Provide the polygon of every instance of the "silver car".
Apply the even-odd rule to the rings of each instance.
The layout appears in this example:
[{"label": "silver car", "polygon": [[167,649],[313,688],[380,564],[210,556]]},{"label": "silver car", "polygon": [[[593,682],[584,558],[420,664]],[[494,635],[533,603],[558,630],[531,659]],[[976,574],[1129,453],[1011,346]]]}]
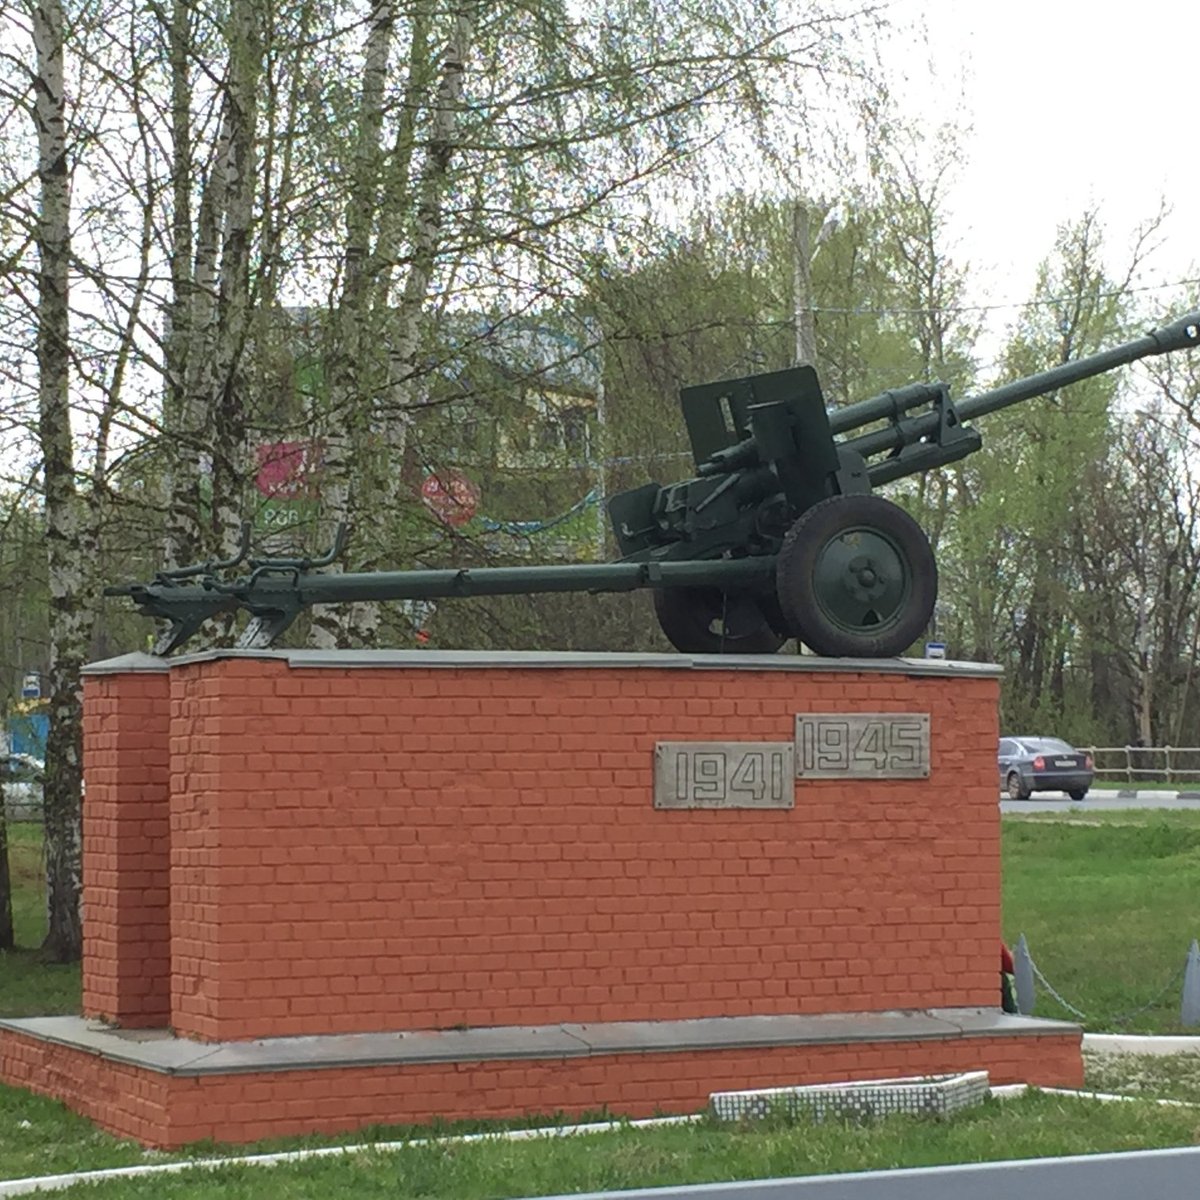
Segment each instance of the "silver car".
[{"label": "silver car", "polygon": [[1091,756],[1077,750],[1064,741],[1053,737],[1001,737],[998,756],[1001,787],[1012,800],[1026,800],[1034,791],[1063,791],[1074,801],[1083,801],[1094,779],[1094,764]]}]

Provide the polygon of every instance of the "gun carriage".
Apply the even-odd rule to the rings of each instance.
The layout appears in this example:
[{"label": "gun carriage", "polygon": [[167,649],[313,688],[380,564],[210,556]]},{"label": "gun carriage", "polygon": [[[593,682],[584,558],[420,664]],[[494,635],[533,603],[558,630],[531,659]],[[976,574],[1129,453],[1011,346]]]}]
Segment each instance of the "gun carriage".
[{"label": "gun carriage", "polygon": [[[244,647],[268,647],[308,605],[550,592],[652,590],[657,619],[669,642],[685,653],[773,653],[791,636],[827,656],[889,657],[901,653],[926,631],[937,599],[937,568],[928,538],[901,507],[872,493],[878,486],[962,459],[981,448],[981,437],[968,421],[1139,360],[1200,344],[1199,310],[1132,341],[953,403],[946,385],[916,383],[828,412],[816,373],[808,366],[685,388],[679,396],[695,462],[696,476],[670,485],[650,483],[612,496],[607,506],[621,559],[613,563],[355,573],[322,572],[341,554],[343,535],[323,558],[250,558],[248,525],[236,556],[159,573],[153,581],[109,587],[105,594],[130,596],[142,613],[169,623],[154,651],[164,655],[186,642],[210,616],[241,609],[252,615],[237,644]],[[249,573],[229,577],[245,562]]]}]

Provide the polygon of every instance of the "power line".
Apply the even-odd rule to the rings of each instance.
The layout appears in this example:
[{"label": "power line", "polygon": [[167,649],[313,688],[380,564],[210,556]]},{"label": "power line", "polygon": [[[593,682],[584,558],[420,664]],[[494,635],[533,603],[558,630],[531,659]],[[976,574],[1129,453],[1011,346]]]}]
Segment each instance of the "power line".
[{"label": "power line", "polygon": [[[924,315],[952,313],[984,312],[1042,307],[1077,302],[1077,295],[1018,302],[1001,302],[989,304],[907,308],[879,308],[863,306],[811,306],[809,311],[836,315]],[[1118,298],[1133,293],[1157,292],[1200,285],[1200,278],[1180,280],[1170,283],[1121,288],[1113,291],[1096,293],[1096,299]]]}]

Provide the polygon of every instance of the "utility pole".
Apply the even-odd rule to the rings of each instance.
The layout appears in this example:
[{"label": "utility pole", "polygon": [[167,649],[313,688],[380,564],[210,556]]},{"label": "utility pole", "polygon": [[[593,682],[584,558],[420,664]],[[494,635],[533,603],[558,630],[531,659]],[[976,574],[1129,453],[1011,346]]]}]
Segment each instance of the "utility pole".
[{"label": "utility pole", "polygon": [[793,252],[794,258],[793,303],[794,307],[793,320],[795,335],[795,365],[814,365],[816,357],[815,328],[811,294],[811,262],[813,254],[809,233],[809,209],[803,198],[797,197],[793,205]]},{"label": "utility pole", "polygon": [[809,206],[801,194],[793,202],[793,325],[795,333],[795,365],[815,365],[817,352],[811,278],[811,267],[822,245],[838,228],[841,220],[841,206],[836,204],[826,212],[814,243],[809,234]]}]

